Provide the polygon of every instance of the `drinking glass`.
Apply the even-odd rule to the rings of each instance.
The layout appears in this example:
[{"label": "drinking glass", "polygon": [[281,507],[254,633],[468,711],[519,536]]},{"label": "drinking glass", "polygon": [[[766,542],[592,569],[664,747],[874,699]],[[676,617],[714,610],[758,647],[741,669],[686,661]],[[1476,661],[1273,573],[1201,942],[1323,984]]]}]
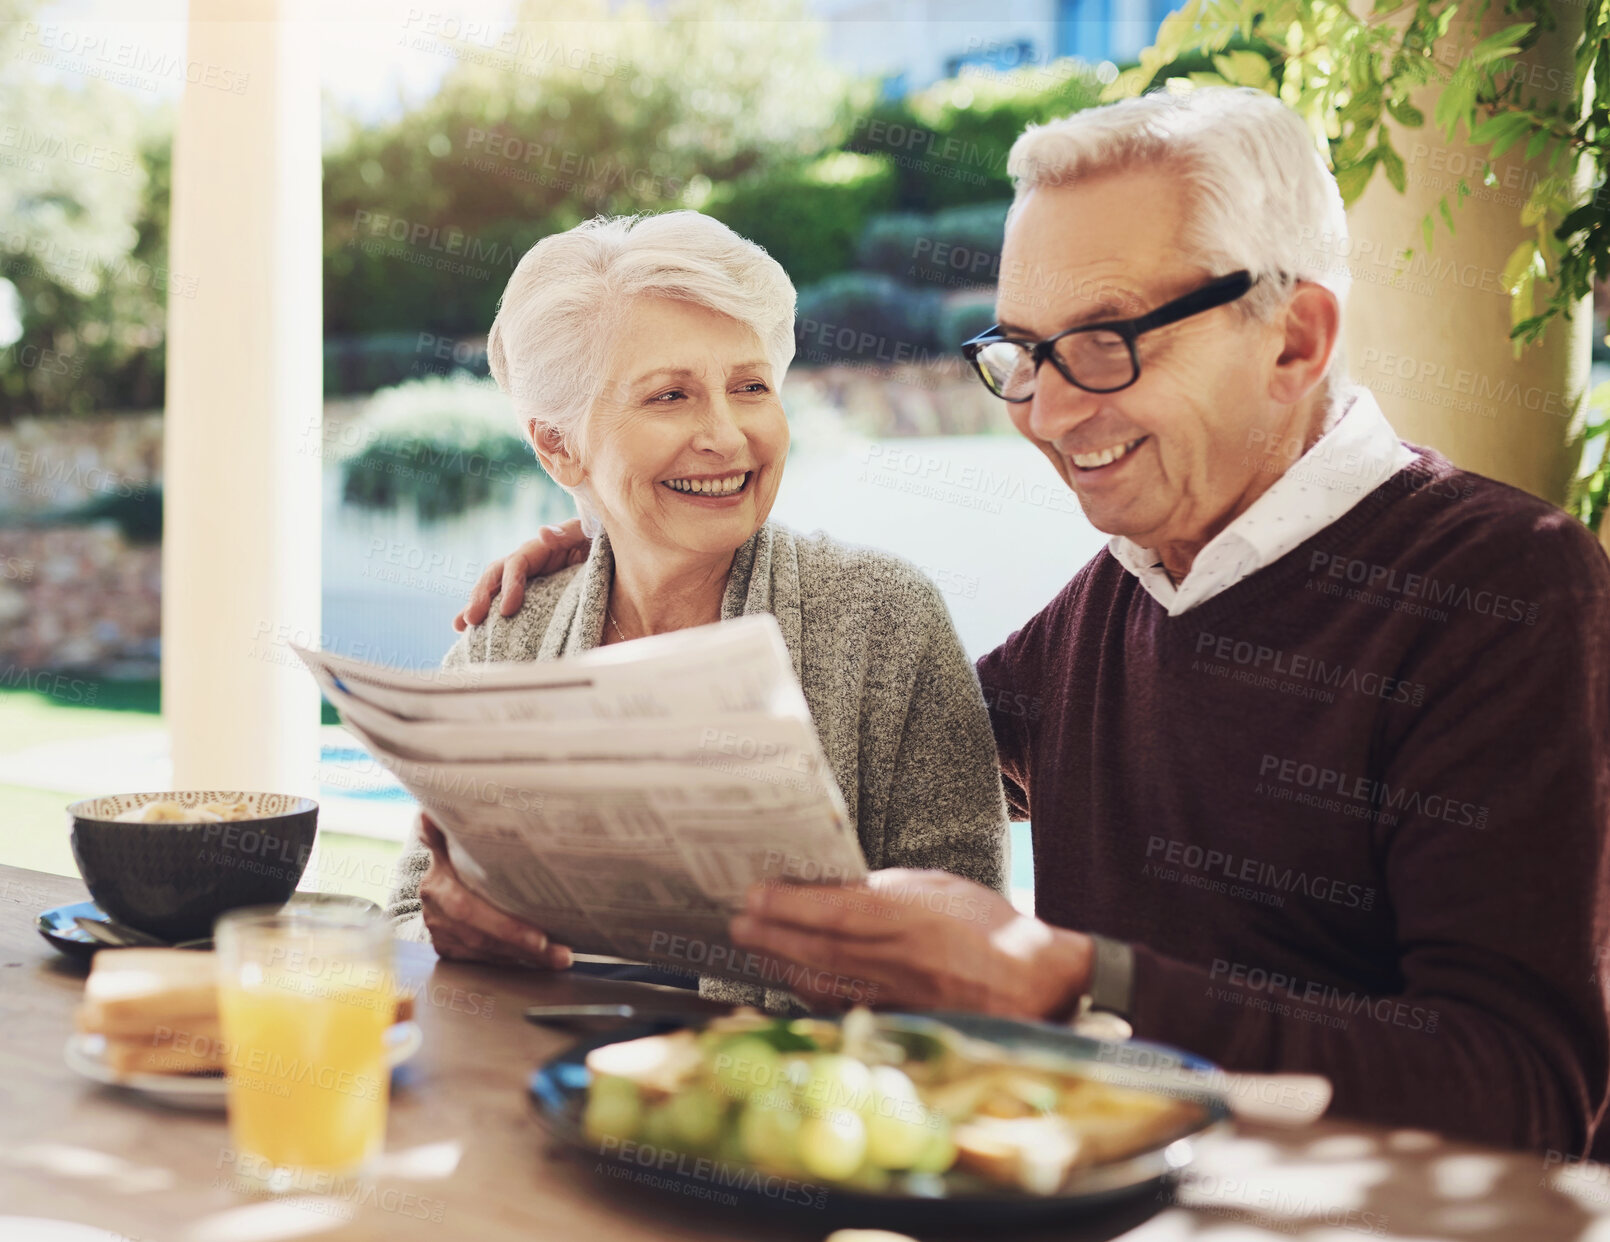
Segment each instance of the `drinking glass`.
[{"label": "drinking glass", "polygon": [[248,1181],[271,1191],[327,1188],[334,1180],[363,1172],[382,1148],[389,1096],[386,1033],[394,1018],[396,1000],[389,927],[378,911],[330,904],[247,908],[227,913],[217,921],[214,937],[219,967],[219,1007],[226,1054],[229,1129],[238,1172]]}]

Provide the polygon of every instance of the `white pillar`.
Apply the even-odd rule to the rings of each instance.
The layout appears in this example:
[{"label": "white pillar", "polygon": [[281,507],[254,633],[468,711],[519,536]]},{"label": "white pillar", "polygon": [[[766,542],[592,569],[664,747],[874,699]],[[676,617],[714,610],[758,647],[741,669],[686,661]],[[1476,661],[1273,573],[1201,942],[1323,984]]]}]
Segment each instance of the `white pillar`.
[{"label": "white pillar", "polygon": [[[1484,150],[1467,145],[1462,125],[1454,142],[1445,141],[1431,120],[1440,86],[1426,86],[1411,95],[1427,122],[1415,129],[1392,124],[1392,142],[1406,163],[1407,191],[1400,194],[1377,168],[1369,188],[1348,211],[1355,280],[1348,309],[1347,352],[1353,379],[1373,389],[1400,437],[1438,449],[1456,465],[1510,483],[1556,503],[1563,501],[1578,455],[1569,442],[1584,420],[1581,405],[1589,380],[1591,315],[1586,298],[1577,307],[1572,321],[1552,320],[1542,344],[1527,346],[1517,361],[1508,338],[1512,302],[1499,283],[1507,257],[1529,231],[1519,223],[1520,206],[1538,180],[1551,174],[1542,155],[1528,162],[1521,142],[1494,162],[1495,187],[1485,187],[1478,167]],[[1553,105],[1570,97],[1573,45],[1583,30],[1582,9],[1561,4],[1556,28],[1520,60],[1525,80],[1541,85],[1522,89]],[[1444,68],[1450,70],[1474,43],[1515,21],[1495,4],[1479,26],[1460,12],[1447,35]],[[1456,203],[1455,184],[1464,175],[1473,195],[1452,212],[1457,232],[1451,236],[1438,216],[1433,250],[1426,253],[1420,223],[1444,195]],[[1416,252],[1401,278],[1394,275],[1395,256],[1407,246]],[[1533,301],[1540,310],[1548,293],[1540,286]]]},{"label": "white pillar", "polygon": [[162,604],[162,699],[172,738],[175,786],[315,793],[319,696],[311,678],[292,658],[284,639],[317,645],[320,619],[320,422],[322,406],[321,165],[316,28],[298,0],[189,0],[187,64],[198,68],[181,101],[173,155],[171,270],[195,277],[193,296],[169,296]]}]

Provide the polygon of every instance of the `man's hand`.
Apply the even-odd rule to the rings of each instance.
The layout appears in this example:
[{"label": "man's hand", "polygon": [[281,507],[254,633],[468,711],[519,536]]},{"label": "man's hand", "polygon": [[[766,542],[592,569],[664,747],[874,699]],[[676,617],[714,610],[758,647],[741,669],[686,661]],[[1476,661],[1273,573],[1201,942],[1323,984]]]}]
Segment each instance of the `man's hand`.
[{"label": "man's hand", "polygon": [[420,816],[424,840],[433,857],[420,887],[422,914],[436,951],[442,958],[563,970],[572,964],[572,952],[565,946],[552,944],[544,932],[497,909],[464,886],[451,863],[440,828],[424,815]]},{"label": "man's hand", "polygon": [[478,625],[489,616],[493,594],[500,594],[500,612],[504,617],[515,615],[522,603],[527,579],[548,575],[585,560],[590,549],[590,542],[581,532],[580,519],[572,519],[560,525],[543,527],[538,536],[524,543],[507,557],[489,563],[474,585],[467,605],[453,620],[454,630],[461,632],[471,625]]},{"label": "man's hand", "polygon": [[828,1007],[858,997],[889,1007],[962,1010],[1024,1018],[1070,1019],[1089,981],[1094,949],[1089,937],[1024,916],[994,890],[946,872],[893,869],[872,873],[865,887],[760,883],[750,890],[744,912],[732,920],[730,934],[736,944],[801,964],[804,987],[790,986],[802,998]]}]

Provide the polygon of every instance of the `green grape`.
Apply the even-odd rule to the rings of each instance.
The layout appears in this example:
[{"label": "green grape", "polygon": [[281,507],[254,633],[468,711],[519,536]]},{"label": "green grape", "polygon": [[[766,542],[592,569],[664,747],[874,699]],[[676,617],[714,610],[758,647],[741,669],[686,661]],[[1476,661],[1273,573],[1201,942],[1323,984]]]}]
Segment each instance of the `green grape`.
[{"label": "green grape", "polygon": [[767,1040],[744,1034],[719,1045],[708,1058],[708,1064],[720,1095],[727,1100],[745,1101],[755,1094],[775,1087],[783,1081],[782,1057]]},{"label": "green grape", "polygon": [[591,1084],[584,1116],[584,1131],[595,1141],[608,1137],[627,1142],[636,1137],[642,1122],[643,1110],[641,1097],[636,1085],[628,1080],[610,1076],[598,1076]]},{"label": "green grape", "polygon": [[922,1153],[911,1167],[914,1173],[941,1174],[949,1170],[957,1158],[957,1149],[952,1137],[949,1121],[938,1114],[930,1113],[927,1143]]},{"label": "green grape", "polygon": [[738,1118],[733,1118],[730,1122],[724,1124],[718,1139],[716,1154],[719,1159],[725,1162],[736,1164],[751,1163],[750,1158],[744,1148]]},{"label": "green grape", "polygon": [[800,1113],[792,1107],[776,1107],[769,1101],[754,1100],[742,1107],[737,1129],[742,1150],[748,1162],[782,1173],[790,1173],[799,1168],[798,1148],[802,1119]]},{"label": "green grape", "polygon": [[675,1095],[665,1105],[670,1131],[677,1143],[694,1149],[703,1150],[713,1145],[719,1136],[726,1111],[724,1102],[708,1089],[690,1086]]},{"label": "green grape", "polygon": [[842,1180],[841,1184],[847,1188],[867,1193],[879,1194],[888,1191],[893,1179],[891,1173],[868,1159],[848,1177]]},{"label": "green grape", "polygon": [[676,1148],[680,1145],[672,1123],[671,1111],[667,1102],[645,1107],[638,1133],[639,1142],[648,1147],[659,1150]]},{"label": "green grape", "polygon": [[887,1170],[910,1169],[924,1153],[930,1140],[929,1115],[914,1086],[902,1071],[892,1066],[880,1066],[871,1070],[873,1107],[866,1121],[869,1161]]},{"label": "green grape", "polygon": [[837,1181],[849,1177],[861,1166],[866,1155],[867,1141],[865,1124],[860,1114],[848,1108],[837,1107],[806,1117],[799,1127],[799,1156],[806,1170],[817,1177]]},{"label": "green grape", "polygon": [[864,1063],[844,1055],[823,1053],[814,1057],[809,1077],[800,1091],[801,1103],[807,1112],[816,1113],[838,1109],[852,1110],[864,1117],[872,1108],[872,1081],[870,1072]]}]

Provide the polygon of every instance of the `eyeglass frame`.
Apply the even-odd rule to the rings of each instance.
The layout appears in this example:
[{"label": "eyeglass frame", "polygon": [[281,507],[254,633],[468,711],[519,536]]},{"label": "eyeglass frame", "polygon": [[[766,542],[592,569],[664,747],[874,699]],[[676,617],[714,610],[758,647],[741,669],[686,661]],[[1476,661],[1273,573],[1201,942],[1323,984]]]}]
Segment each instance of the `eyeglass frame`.
[{"label": "eyeglass frame", "polygon": [[[1242,269],[1217,278],[1138,317],[1076,326],[1037,341],[1002,333],[998,323],[962,344],[960,349],[991,394],[1016,405],[1032,401],[1037,390],[1037,376],[1040,367],[1048,358],[1063,378],[1073,386],[1089,392],[1112,393],[1131,386],[1140,379],[1141,369],[1134,342],[1142,334],[1233,302],[1244,296],[1262,278]],[[1056,343],[1067,336],[1097,331],[1113,332],[1125,341],[1131,361],[1132,378],[1125,383],[1111,388],[1094,388],[1081,383],[1070,374],[1055,351]],[[1036,388],[1025,397],[1011,398],[995,390],[977,359],[984,346],[997,343],[1011,343],[1027,347],[1034,365]]]}]

